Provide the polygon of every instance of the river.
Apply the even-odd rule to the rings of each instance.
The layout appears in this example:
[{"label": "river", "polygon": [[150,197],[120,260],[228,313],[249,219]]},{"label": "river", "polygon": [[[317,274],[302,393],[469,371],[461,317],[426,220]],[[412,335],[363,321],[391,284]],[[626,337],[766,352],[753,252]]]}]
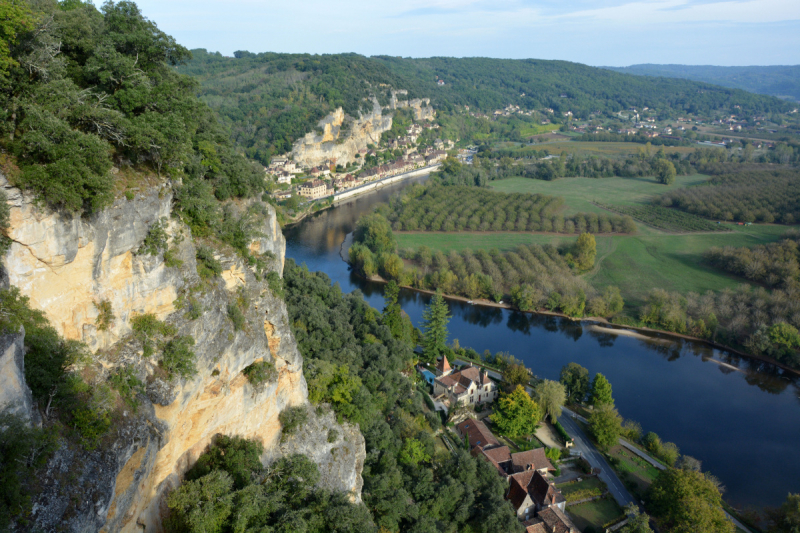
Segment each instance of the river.
[{"label": "river", "polygon": [[[449,301],[452,317],[449,326],[450,338],[478,351],[508,352],[519,358],[540,377],[557,380],[562,366],[574,361],[589,369],[590,373],[602,372],[611,382],[617,408],[623,417],[639,421],[645,431],[656,431],[664,441],[675,442],[683,453],[702,460],[703,468],[718,477],[726,488],[725,498],[735,506],[780,506],[788,492],[800,493],[800,381],[773,367],[698,343],[664,337],[648,340],[593,331],[590,325],[569,320]],[[353,229],[358,217],[411,183],[423,181],[425,176],[389,186],[323,211],[284,231],[287,241],[287,256],[315,271],[323,271],[347,293],[359,289],[371,306],[383,309],[383,287],[353,275],[338,254],[342,241]],[[430,297],[413,291],[401,291],[402,307],[418,327]]]}]

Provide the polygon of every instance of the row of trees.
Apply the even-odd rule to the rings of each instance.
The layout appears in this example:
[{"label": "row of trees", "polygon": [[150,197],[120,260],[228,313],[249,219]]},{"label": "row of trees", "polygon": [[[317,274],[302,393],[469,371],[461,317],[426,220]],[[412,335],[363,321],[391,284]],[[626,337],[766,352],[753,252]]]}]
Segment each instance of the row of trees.
[{"label": "row of trees", "polygon": [[742,171],[716,176],[703,186],[677,189],[665,194],[658,200],[661,205],[682,210],[708,218],[731,221],[793,224],[800,220],[800,173],[793,170],[757,170]]},{"label": "row of trees", "polygon": [[349,261],[357,271],[366,276],[380,275],[386,279],[396,281],[401,285],[428,290],[439,290],[446,294],[462,296],[473,299],[483,298],[498,301],[508,298],[519,310],[530,311],[544,308],[578,317],[584,316],[586,310],[593,316],[610,316],[620,312],[624,304],[618,288],[608,286],[601,294],[574,273],[573,268],[584,270],[592,267],[596,253],[596,246],[592,234],[581,235],[575,246],[569,247],[564,256],[552,245],[521,245],[513,251],[502,253],[498,249],[458,252],[453,250],[447,256],[439,250],[432,251],[426,247],[401,252],[406,262],[396,253],[396,244],[387,220],[378,214],[374,213],[360,219],[349,252]]},{"label": "row of trees", "polygon": [[[368,306],[359,292],[345,294],[324,275],[297,266],[289,258],[284,271],[286,300],[293,331],[304,359],[304,371],[312,400],[329,403],[336,413],[350,421],[359,423],[366,442],[366,456],[363,473],[363,500],[376,526],[385,530],[422,532],[463,529],[469,524],[479,524],[482,532],[523,531],[505,497],[505,484],[488,463],[459,450],[454,454],[436,451],[433,434],[442,422],[436,413],[426,413],[424,397],[401,372],[410,370],[415,359],[413,348],[416,342],[410,322],[400,309],[393,289],[387,292],[386,308],[381,314]],[[335,528],[335,521],[328,520],[328,527]]]},{"label": "row of trees", "polygon": [[786,287],[800,281],[800,232],[791,229],[780,242],[756,246],[752,248],[742,247],[714,247],[705,252],[705,257],[713,266],[743,277],[755,282],[764,284],[771,287]]},{"label": "row of trees", "polygon": [[564,203],[563,198],[536,194],[507,194],[474,187],[455,187],[419,186],[412,188],[404,195],[390,202],[386,216],[396,231],[539,231],[572,234],[589,233],[632,233],[636,229],[632,219],[609,214],[581,213],[570,216],[559,215]]}]

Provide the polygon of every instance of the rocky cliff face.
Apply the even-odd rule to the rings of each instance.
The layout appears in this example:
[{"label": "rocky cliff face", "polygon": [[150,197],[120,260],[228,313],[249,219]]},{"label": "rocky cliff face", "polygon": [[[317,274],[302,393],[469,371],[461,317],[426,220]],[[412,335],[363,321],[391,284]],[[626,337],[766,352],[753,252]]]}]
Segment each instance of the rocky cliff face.
[{"label": "rocky cliff face", "polygon": [[294,161],[310,166],[316,166],[330,160],[343,165],[354,161],[359,150],[366,148],[368,144],[376,144],[380,142],[381,134],[392,127],[392,116],[383,115],[380,105],[375,100],[373,112],[356,119],[347,118],[342,108],[338,108],[335,112],[324,118],[319,124],[321,134],[314,132],[308,133],[303,138],[296,141],[293,147],[292,154]]},{"label": "rocky cliff face", "polygon": [[414,113],[415,120],[419,121],[428,120],[433,120],[435,117],[435,111],[430,105],[430,99],[399,99],[398,96],[407,96],[408,92],[404,90],[391,91],[390,103],[387,109],[394,110],[404,108],[411,108]]},{"label": "rocky cliff face", "polygon": [[[55,328],[66,338],[83,340],[94,353],[93,370],[96,382],[104,382],[119,366],[129,365],[146,385],[137,409],[121,409],[113,431],[96,451],[89,452],[64,442],[48,465],[34,506],[31,526],[37,530],[96,531],[160,531],[166,496],[218,433],[260,439],[266,447],[265,462],[283,453],[306,453],[319,463],[327,487],[350,492],[355,502],[360,499],[364,444],[358,428],[337,425],[331,415],[313,415],[308,427],[279,447],[281,426],[277,416],[284,408],[307,403],[307,390],[302,371],[302,360],[289,327],[285,304],[254,271],[232,252],[217,255],[224,268],[223,275],[204,282],[197,274],[194,246],[187,227],[173,218],[166,226],[173,241],[180,267],[168,267],[163,257],[136,254],[153,223],[170,216],[171,192],[167,185],[136,196],[133,200],[120,199],[104,211],[86,219],[63,216],[37,208],[31,199],[0,178],[12,204],[10,235],[13,242],[4,261],[9,280],[30,298],[31,305],[44,311]],[[153,313],[175,326],[180,334],[194,337],[197,373],[190,379],[168,378],[154,357],[144,358],[140,344],[131,337],[130,318],[141,313]],[[3,380],[1,403],[14,403],[17,409],[31,409],[29,391],[20,383],[22,334],[0,338],[0,376]],[[282,272],[285,244],[272,208],[263,204],[264,219],[259,238],[250,243],[251,250],[264,255],[272,271]],[[260,361],[272,362],[276,370],[274,379],[255,387],[242,372],[247,366]],[[115,318],[109,330],[99,332],[95,324],[100,300],[110,301]],[[228,303],[246,301],[246,328],[236,331],[227,314]],[[201,317],[191,320],[179,302],[190,293],[203,308]],[[338,437],[329,443],[327,435],[333,429]]]}]

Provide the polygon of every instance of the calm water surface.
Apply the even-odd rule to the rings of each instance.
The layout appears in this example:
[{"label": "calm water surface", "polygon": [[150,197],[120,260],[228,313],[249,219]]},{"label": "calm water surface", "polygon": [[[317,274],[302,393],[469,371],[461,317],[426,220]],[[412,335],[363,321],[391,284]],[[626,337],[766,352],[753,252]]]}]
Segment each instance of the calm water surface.
[{"label": "calm water surface", "polygon": [[[594,373],[601,372],[611,381],[617,407],[623,417],[639,421],[645,431],[656,431],[664,440],[675,442],[683,453],[698,458],[726,487],[725,497],[736,506],[780,505],[788,492],[800,493],[800,383],[768,365],[759,364],[701,344],[665,338],[646,340],[591,332],[589,325],[557,318],[449,302],[453,317],[449,326],[450,338],[476,350],[506,351],[518,357],[540,377],[557,380],[562,366],[575,361]],[[315,271],[323,271],[346,292],[361,290],[366,301],[379,310],[383,307],[382,286],[354,276],[339,256],[341,242],[353,229],[358,217],[414,181],[423,181],[423,176],[344,203],[285,230],[287,241],[287,256]],[[418,327],[429,296],[410,291],[401,291],[401,305]]]}]

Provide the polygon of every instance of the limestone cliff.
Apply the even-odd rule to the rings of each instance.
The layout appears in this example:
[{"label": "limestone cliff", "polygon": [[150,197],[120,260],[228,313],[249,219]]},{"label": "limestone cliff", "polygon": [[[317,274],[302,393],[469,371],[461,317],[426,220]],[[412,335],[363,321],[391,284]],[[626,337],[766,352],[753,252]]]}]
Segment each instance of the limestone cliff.
[{"label": "limestone cliff", "polygon": [[316,166],[330,160],[343,165],[354,161],[359,150],[367,148],[367,144],[376,144],[380,142],[381,134],[392,127],[392,116],[383,115],[381,108],[377,101],[373,101],[373,112],[355,119],[346,116],[341,107],[323,119],[319,124],[319,133],[311,132],[295,142],[292,152],[292,156],[295,162],[309,166]]},{"label": "limestone cliff", "polygon": [[[359,501],[365,444],[357,428],[338,425],[331,416],[313,415],[307,429],[279,447],[281,428],[278,415],[286,407],[307,403],[307,390],[302,371],[302,359],[291,332],[285,302],[272,293],[266,281],[232,251],[217,254],[224,269],[223,275],[203,282],[197,274],[194,244],[188,228],[170,216],[172,195],[168,184],[128,200],[121,198],[107,209],[88,218],[69,217],[44,210],[0,177],[12,205],[9,235],[13,242],[4,260],[10,283],[30,298],[31,305],[44,311],[55,328],[66,338],[83,340],[95,354],[92,367],[96,382],[104,382],[116,368],[127,364],[147,386],[137,410],[121,409],[113,431],[96,451],[89,452],[64,442],[49,463],[33,507],[30,528],[37,530],[94,531],[159,531],[167,494],[218,433],[261,439],[266,449],[265,462],[282,453],[304,452],[318,462],[328,487],[349,492]],[[197,374],[190,379],[168,379],[155,358],[144,358],[140,344],[131,337],[130,318],[141,313],[153,313],[176,327],[179,335],[194,336]],[[272,208],[263,204],[265,214],[259,237],[249,246],[268,261],[268,269],[282,273],[285,245]],[[22,332],[0,338],[0,374],[21,391],[12,398],[19,409],[30,409],[29,394],[19,385]],[[163,218],[169,221],[166,226],[181,266],[168,267],[163,256],[136,254],[152,225]],[[275,364],[275,378],[255,388],[241,372],[258,360]],[[245,329],[235,330],[227,312],[229,302],[247,301]],[[97,302],[110,301],[115,319],[107,331],[97,331]],[[177,302],[190,293],[203,309],[201,317],[192,320]],[[336,431],[337,439],[321,442],[312,427]]]},{"label": "limestone cliff", "polygon": [[405,96],[409,93],[405,90],[391,91],[390,103],[387,109],[394,110],[404,108],[411,108],[414,113],[414,117],[416,121],[433,120],[435,117],[435,111],[430,105],[430,99],[426,98],[422,99],[400,100],[398,96]]}]

